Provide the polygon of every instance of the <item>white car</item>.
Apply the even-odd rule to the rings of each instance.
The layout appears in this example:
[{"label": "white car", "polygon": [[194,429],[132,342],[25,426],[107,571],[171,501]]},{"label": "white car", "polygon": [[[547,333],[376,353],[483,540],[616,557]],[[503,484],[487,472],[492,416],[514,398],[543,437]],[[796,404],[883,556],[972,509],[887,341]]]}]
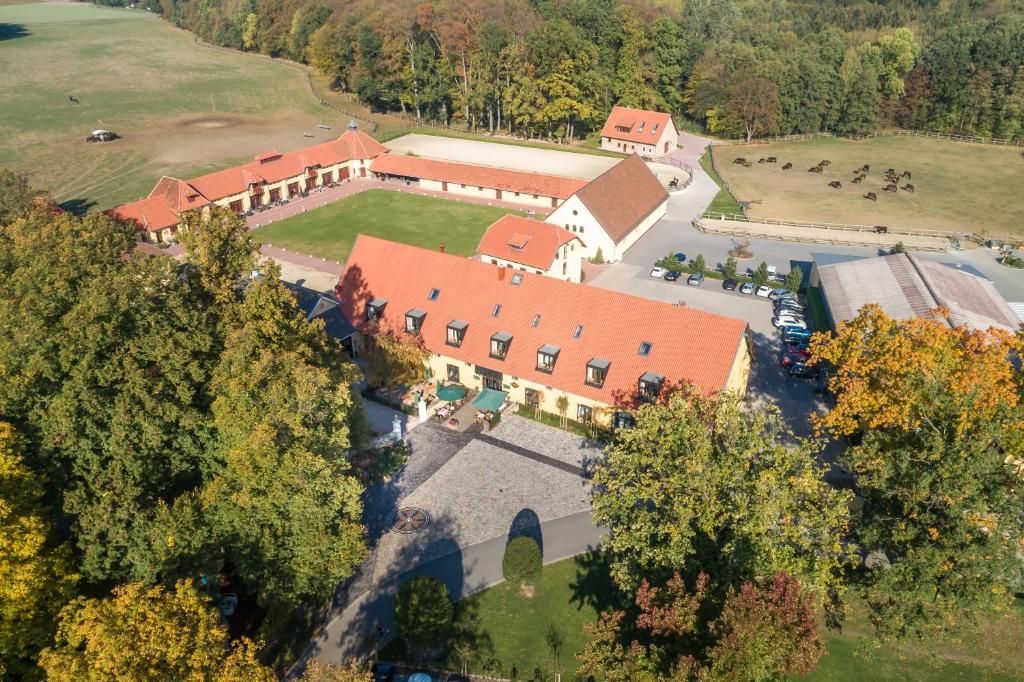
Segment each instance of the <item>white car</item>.
[{"label": "white car", "polygon": [[772,324],[776,327],[796,327],[802,329],[806,329],[808,324],[801,318],[795,317],[791,315],[781,315],[772,318]]},{"label": "white car", "polygon": [[655,266],[650,273],[651,278],[659,278],[659,279],[663,278],[667,271],[665,268]]},{"label": "white car", "polygon": [[768,286],[759,286],[756,291],[756,295],[760,297],[768,297],[771,290]]}]

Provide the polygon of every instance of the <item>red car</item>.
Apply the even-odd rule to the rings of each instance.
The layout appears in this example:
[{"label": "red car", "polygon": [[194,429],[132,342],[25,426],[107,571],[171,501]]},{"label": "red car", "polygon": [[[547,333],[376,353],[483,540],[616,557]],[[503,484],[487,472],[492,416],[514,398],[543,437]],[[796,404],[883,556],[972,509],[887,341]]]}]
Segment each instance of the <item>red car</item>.
[{"label": "red car", "polygon": [[790,343],[786,345],[785,353],[801,353],[805,355],[805,356],[809,356],[809,348],[808,344],[804,343]]},{"label": "red car", "polygon": [[809,355],[805,350],[801,352],[788,352],[783,355],[781,363],[783,367],[787,367],[794,364],[805,363]]}]

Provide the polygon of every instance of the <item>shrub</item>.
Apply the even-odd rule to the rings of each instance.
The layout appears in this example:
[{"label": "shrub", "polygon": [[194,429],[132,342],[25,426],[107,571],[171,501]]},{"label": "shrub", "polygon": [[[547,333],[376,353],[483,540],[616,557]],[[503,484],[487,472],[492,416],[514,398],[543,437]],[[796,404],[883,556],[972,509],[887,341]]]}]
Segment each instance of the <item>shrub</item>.
[{"label": "shrub", "polygon": [[696,258],[692,260],[688,268],[691,273],[698,274],[698,273],[703,274],[706,270],[706,262],[704,257],[702,254],[698,254]]},{"label": "shrub", "polygon": [[655,266],[660,267],[672,272],[682,272],[684,265],[673,254],[669,254],[655,262]]},{"label": "shrub", "polygon": [[503,574],[507,581],[523,584],[530,584],[538,578],[542,569],[542,557],[538,544],[533,538],[526,536],[520,536],[511,540],[506,547],[503,562]]},{"label": "shrub", "polygon": [[401,586],[396,597],[394,611],[395,622],[398,630],[403,637],[414,642],[423,644],[437,641],[445,638],[451,629],[454,609],[448,590],[444,584],[432,577],[422,576],[411,579]]},{"label": "shrub", "polygon": [[902,241],[898,241],[895,245],[890,248],[888,253],[891,255],[905,253],[905,247]]},{"label": "shrub", "polygon": [[596,252],[594,256],[590,259],[591,263],[596,264],[603,264],[605,261],[603,255],[602,249],[599,247]]},{"label": "shrub", "polygon": [[736,277],[737,273],[737,263],[735,257],[729,256],[723,266],[722,272],[724,279],[731,279]]},{"label": "shrub", "polygon": [[770,274],[766,262],[762,261],[751,278],[754,283],[759,286],[765,286],[769,280]]},{"label": "shrub", "polygon": [[795,266],[790,271],[785,279],[784,286],[788,291],[795,293],[799,291],[803,281],[803,271],[799,266]]}]

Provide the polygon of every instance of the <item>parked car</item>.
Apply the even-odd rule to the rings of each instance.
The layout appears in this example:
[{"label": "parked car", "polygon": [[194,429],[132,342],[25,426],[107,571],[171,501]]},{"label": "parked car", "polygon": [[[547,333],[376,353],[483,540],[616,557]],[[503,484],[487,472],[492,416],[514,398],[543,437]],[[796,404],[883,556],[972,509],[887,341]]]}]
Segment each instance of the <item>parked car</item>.
[{"label": "parked car", "polygon": [[755,285],[751,282],[744,282],[740,288],[740,294],[750,294],[754,293],[755,289]]},{"label": "parked car", "polygon": [[806,311],[803,307],[795,304],[782,304],[774,306],[774,311],[776,315],[787,314],[791,314],[798,315],[802,317],[805,316]]},{"label": "parked car", "polygon": [[799,363],[805,363],[810,354],[805,353],[785,353],[782,357],[781,362],[782,366],[787,367]]},{"label": "parked car", "polygon": [[739,284],[737,280],[733,279],[725,279],[722,286],[724,290],[732,291],[736,290]]},{"label": "parked car", "polygon": [[663,278],[667,271],[666,269],[658,266],[655,266],[650,273],[651,278]]},{"label": "parked car", "polygon": [[705,278],[704,273],[694,273],[689,276],[687,280],[687,284],[693,286],[700,286]]},{"label": "parked car", "polygon": [[809,353],[809,344],[805,342],[795,340],[792,342],[785,342],[785,352],[790,352]]},{"label": "parked car", "polygon": [[788,329],[781,329],[783,336],[783,341],[787,343],[806,343],[810,339],[812,332],[807,329],[800,329],[792,327]]},{"label": "parked car", "polygon": [[772,323],[774,327],[792,327],[806,329],[808,324],[801,318],[785,315],[784,316],[772,317]]},{"label": "parked car", "polygon": [[678,280],[680,276],[680,271],[670,270],[663,276],[665,280],[670,282],[674,282]]},{"label": "parked car", "polygon": [[[769,294],[769,298],[774,301],[778,300],[787,294],[792,294],[786,289],[782,288],[778,288],[772,290]],[[791,295],[795,297],[795,293]]]},{"label": "parked car", "polygon": [[755,292],[757,296],[762,297],[768,297],[770,292],[770,288],[766,286],[759,286]]},{"label": "parked car", "polygon": [[813,378],[818,376],[819,371],[816,366],[807,365],[806,363],[794,363],[787,368],[789,376],[796,378]]}]

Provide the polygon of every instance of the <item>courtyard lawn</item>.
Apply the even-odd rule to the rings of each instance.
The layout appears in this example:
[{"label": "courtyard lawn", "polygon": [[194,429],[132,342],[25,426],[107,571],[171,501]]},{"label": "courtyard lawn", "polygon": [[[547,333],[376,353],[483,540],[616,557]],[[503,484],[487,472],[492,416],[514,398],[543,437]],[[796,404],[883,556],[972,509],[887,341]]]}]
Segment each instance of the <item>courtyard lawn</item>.
[{"label": "courtyard lawn", "polygon": [[[577,665],[573,655],[585,646],[583,624],[594,621],[600,611],[617,608],[616,591],[609,578],[607,565],[601,554],[589,554],[547,565],[532,597],[524,597],[515,586],[503,583],[464,600],[456,606],[456,629],[469,634],[464,641],[472,642],[471,672],[487,671],[506,678],[514,665],[521,679],[531,679],[536,666],[550,666],[556,657],[564,679],[572,679]],[[960,640],[875,648],[870,645],[871,629],[863,610],[855,601],[841,633],[823,632],[828,651],[817,670],[800,679],[815,682],[878,681],[1019,680],[1024,669],[1024,612],[1020,609],[1003,620],[985,620],[978,632],[965,634]],[[441,665],[452,670],[462,670],[462,659],[453,650]],[[398,654],[396,646],[387,654]]]},{"label": "courtyard lawn", "polygon": [[[256,56],[210,48],[197,43],[192,37],[149,12],[76,3],[0,4],[2,67],[0,82],[0,165],[28,173],[35,184],[74,210],[99,209],[147,195],[162,174],[186,177],[235,164],[269,148],[285,151],[337,136],[347,120],[313,100],[302,70]],[[123,137],[115,142],[86,144],[85,135],[97,128],[113,130]],[[316,128],[319,122],[333,126],[331,132]]]},{"label": "courtyard lawn", "polygon": [[473,254],[487,226],[505,214],[517,212],[506,209],[378,189],[367,191],[287,219],[253,230],[253,236],[265,244],[344,263],[357,234],[361,233],[425,248],[436,249],[443,243],[448,253],[465,256]]},{"label": "courtyard lawn", "polygon": [[[747,213],[754,217],[984,233],[1000,237],[1024,235],[1024,157],[1022,149],[908,136],[878,137],[859,141],[837,138],[785,142],[754,146],[716,145],[712,147],[716,166],[741,200],[751,202]],[[909,170],[914,191],[886,192],[884,174],[889,167],[899,173]],[[854,171],[867,163],[871,170],[860,184],[853,184]],[[821,160],[831,161],[821,174],[807,172]],[[732,162],[740,156],[752,162],[750,169]],[[777,164],[758,163],[758,159],[777,156]],[[875,202],[863,197],[868,191],[876,194]],[[835,190],[828,184],[838,180],[843,186]],[[788,172],[781,169],[786,161],[794,165]],[[901,188],[909,181],[899,181]]]}]

